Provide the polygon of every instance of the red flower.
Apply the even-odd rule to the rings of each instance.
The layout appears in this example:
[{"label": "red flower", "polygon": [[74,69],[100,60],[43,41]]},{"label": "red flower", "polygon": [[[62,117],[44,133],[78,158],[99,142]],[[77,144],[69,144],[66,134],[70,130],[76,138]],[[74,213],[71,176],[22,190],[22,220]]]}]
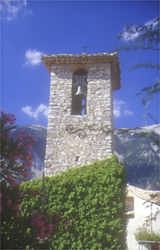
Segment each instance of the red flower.
[{"label": "red flower", "polygon": [[57,224],[51,223],[49,219],[43,214],[39,214],[41,213],[34,212],[32,215],[32,219],[31,223],[34,228],[35,228],[36,234],[36,238],[40,240],[45,240],[49,238],[52,233],[53,233],[56,228]]}]

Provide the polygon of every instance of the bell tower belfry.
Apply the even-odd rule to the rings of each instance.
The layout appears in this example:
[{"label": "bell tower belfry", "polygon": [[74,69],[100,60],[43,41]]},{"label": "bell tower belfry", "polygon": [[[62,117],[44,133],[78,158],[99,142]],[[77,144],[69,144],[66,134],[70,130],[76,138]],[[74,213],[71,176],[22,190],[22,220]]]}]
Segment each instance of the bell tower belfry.
[{"label": "bell tower belfry", "polygon": [[112,102],[112,90],[120,88],[120,77],[118,57],[117,53],[97,53],[95,54],[81,54],[77,55],[71,54],[44,55],[42,59],[50,73],[50,94],[48,118],[47,143],[46,146],[45,169],[45,175],[51,175],[64,170],[70,167],[81,165],[92,162],[99,159],[103,159],[112,154],[112,133],[113,129],[112,118],[113,109]]}]

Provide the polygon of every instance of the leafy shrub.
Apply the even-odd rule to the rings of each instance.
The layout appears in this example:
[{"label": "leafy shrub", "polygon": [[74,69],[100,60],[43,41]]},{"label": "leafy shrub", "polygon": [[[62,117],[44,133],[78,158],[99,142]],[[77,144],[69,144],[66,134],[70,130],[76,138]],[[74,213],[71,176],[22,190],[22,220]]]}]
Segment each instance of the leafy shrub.
[{"label": "leafy shrub", "polygon": [[[22,242],[18,248],[18,242],[15,246],[12,242],[12,248],[16,249],[22,248],[28,250],[43,249],[58,250],[120,250],[125,249],[124,243],[125,239],[124,201],[125,189],[124,180],[125,180],[123,167],[117,161],[114,157],[106,160],[96,162],[92,164],[77,168],[73,168],[65,172],[52,177],[46,177],[44,182],[40,179],[26,182],[20,186],[20,214],[18,218],[15,218],[15,223],[23,224],[23,228],[22,233],[16,224],[17,241]],[[5,238],[5,246],[7,246],[7,238]],[[10,223],[9,217],[7,222]]]}]

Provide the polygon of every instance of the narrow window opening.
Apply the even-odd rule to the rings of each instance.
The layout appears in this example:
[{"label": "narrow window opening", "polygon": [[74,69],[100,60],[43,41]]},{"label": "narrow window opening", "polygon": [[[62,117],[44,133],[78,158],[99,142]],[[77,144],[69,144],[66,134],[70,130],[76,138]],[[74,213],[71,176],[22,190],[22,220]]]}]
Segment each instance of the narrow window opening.
[{"label": "narrow window opening", "polygon": [[129,196],[127,197],[126,198],[125,205],[125,209],[126,215],[130,217],[130,218],[133,217],[134,217],[134,198]]},{"label": "narrow window opening", "polygon": [[79,70],[73,73],[72,82],[72,114],[75,115],[85,115],[87,111],[86,110],[87,89],[87,72],[84,70]]}]

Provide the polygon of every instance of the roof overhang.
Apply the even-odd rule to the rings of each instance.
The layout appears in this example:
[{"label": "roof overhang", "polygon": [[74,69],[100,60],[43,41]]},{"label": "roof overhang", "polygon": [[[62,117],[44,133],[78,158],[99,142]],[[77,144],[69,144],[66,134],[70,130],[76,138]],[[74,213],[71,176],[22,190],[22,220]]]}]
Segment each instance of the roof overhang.
[{"label": "roof overhang", "polygon": [[105,53],[85,54],[86,53],[78,54],[62,54],[44,55],[42,56],[42,60],[45,65],[48,69],[50,71],[51,71],[51,67],[52,65],[67,64],[87,64],[106,63],[110,63],[111,65],[112,84],[112,88],[115,89],[119,89],[120,87],[120,71],[119,64],[118,55],[115,51],[114,53]]},{"label": "roof overhang", "polygon": [[128,184],[127,187],[127,196],[136,196],[145,201],[153,203],[159,206],[160,206],[160,191],[147,190],[139,188],[135,186],[131,185]]}]

